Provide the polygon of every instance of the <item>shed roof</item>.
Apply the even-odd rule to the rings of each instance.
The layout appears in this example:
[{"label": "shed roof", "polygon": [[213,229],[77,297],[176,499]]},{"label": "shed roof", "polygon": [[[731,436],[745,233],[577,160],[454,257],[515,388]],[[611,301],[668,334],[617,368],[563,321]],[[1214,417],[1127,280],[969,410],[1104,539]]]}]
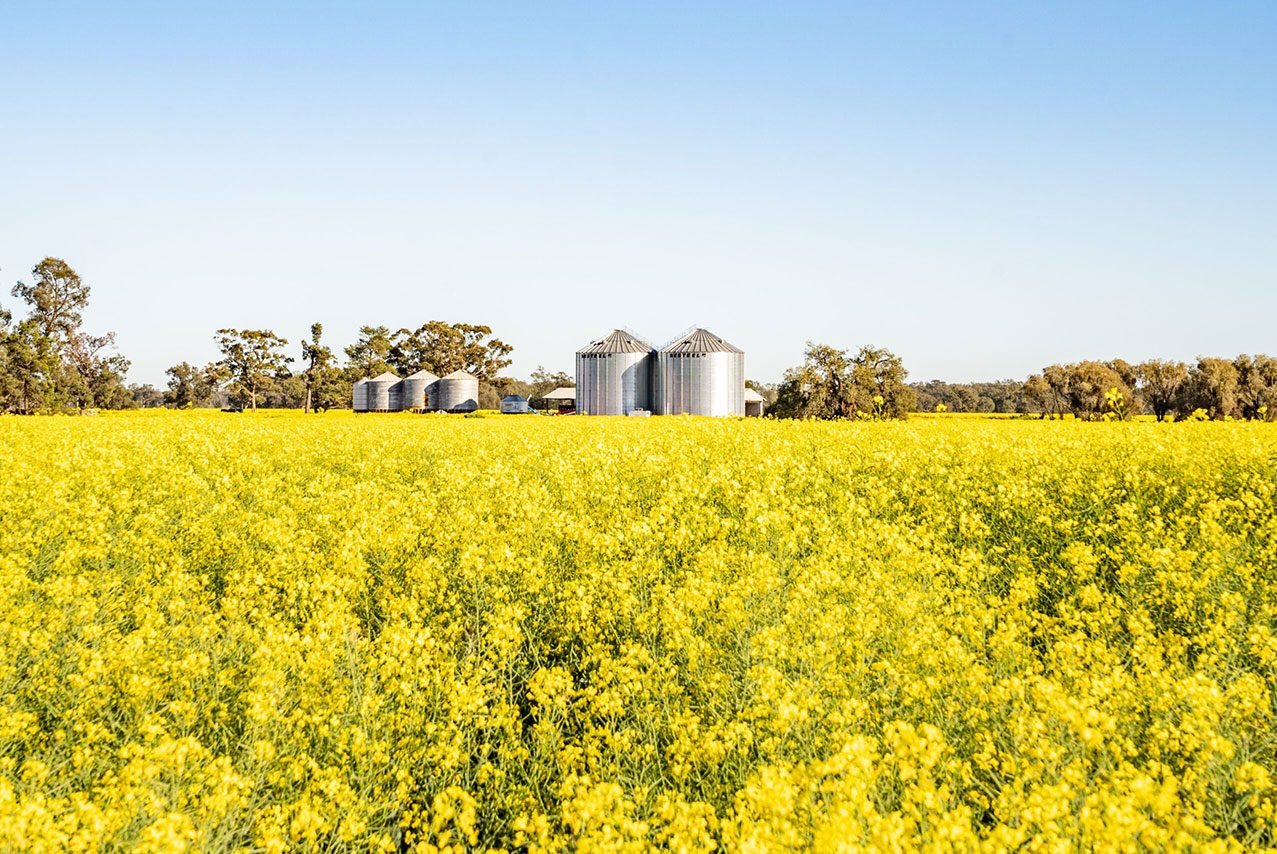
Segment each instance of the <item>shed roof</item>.
[{"label": "shed roof", "polygon": [[543,396],[545,400],[576,400],[576,389],[573,387],[559,387],[548,393]]},{"label": "shed roof", "polygon": [[582,348],[578,353],[648,353],[654,349],[650,344],[630,333],[620,329],[617,329],[605,337]]},{"label": "shed roof", "polygon": [[662,352],[671,353],[712,353],[716,352],[743,353],[743,351],[727,342],[720,337],[702,328],[696,328],[690,332],[665,347]]},{"label": "shed roof", "polygon": [[744,400],[748,402],[765,402],[765,398],[752,388],[746,387],[744,391]]}]

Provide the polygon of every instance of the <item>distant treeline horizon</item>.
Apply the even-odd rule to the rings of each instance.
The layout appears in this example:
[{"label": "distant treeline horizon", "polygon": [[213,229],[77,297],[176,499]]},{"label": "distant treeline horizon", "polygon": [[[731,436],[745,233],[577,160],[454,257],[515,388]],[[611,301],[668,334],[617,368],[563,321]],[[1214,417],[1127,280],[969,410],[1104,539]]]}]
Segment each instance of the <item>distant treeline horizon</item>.
[{"label": "distant treeline horizon", "polygon": [[[479,408],[496,410],[503,396],[517,394],[537,404],[553,388],[576,385],[570,374],[539,367],[526,380],[502,375],[514,350],[486,325],[432,320],[414,329],[363,325],[356,341],[342,348],[342,361],[324,341],[322,324],[312,324],[295,357],[289,354],[289,340],[272,330],[221,328],[212,335],[223,357],[201,365],[183,361],[167,369],[167,388],[126,382],[129,360],[114,351],[115,334],[92,335],[81,328],[91,289],[63,259],[48,257],[33,268],[31,285],[19,281],[10,292],[27,307],[27,317],[19,319],[0,305],[0,413],[39,413],[156,407],[293,408],[315,411],[351,407],[353,382],[389,371],[405,376],[425,368],[440,376],[462,369],[480,379]],[[808,342],[803,363],[786,371],[780,383],[746,382],[763,396],[771,416],[784,418],[861,419],[902,418],[916,412],[1003,413],[1046,418],[1123,419],[1144,413],[1161,419],[1277,419],[1277,359],[1264,354],[1198,358],[1194,363],[1154,359],[1135,364],[1119,359],[1051,365],[1021,381],[1010,379],[987,382],[908,381],[903,360],[885,348],[866,346],[853,353],[830,345]]]}]

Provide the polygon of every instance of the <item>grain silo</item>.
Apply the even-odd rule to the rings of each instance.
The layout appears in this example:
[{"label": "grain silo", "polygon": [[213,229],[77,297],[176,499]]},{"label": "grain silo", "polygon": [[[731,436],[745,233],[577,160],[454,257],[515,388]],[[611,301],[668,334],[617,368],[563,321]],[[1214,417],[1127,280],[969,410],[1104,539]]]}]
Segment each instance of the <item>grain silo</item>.
[{"label": "grain silo", "polygon": [[521,395],[508,395],[500,400],[500,412],[503,414],[526,414],[530,412],[529,400]]},{"label": "grain silo", "polygon": [[579,413],[589,415],[625,415],[634,410],[649,410],[651,406],[651,379],[654,349],[650,344],[625,331],[617,329],[605,337],[582,348],[576,355],[576,408]]},{"label": "grain silo", "polygon": [[434,400],[438,393],[437,386],[439,379],[436,375],[425,369],[421,369],[403,379],[401,389],[401,409],[408,411],[423,411],[433,408]]},{"label": "grain silo", "polygon": [[745,412],[744,397],[744,352],[704,329],[697,328],[661,349],[658,354],[653,393],[656,414],[686,414],[706,416],[743,416]]},{"label": "grain silo", "polygon": [[356,381],[353,385],[353,390],[352,409],[356,412],[368,412],[368,389],[369,379],[365,377]]},{"label": "grain silo", "polygon": [[380,412],[397,411],[400,407],[399,403],[400,399],[399,389],[400,377],[388,371],[367,382],[367,411],[374,412]]},{"label": "grain silo", "polygon": [[447,375],[438,381],[438,403],[434,408],[440,411],[451,412],[471,412],[478,409],[479,382],[477,378],[461,369]]}]

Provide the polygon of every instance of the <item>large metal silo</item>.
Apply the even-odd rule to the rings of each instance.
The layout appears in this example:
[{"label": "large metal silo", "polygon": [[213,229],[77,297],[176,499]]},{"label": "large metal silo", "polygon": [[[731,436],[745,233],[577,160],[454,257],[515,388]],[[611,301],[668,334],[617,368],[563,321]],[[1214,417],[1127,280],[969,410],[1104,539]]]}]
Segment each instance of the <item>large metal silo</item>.
[{"label": "large metal silo", "polygon": [[659,350],[654,385],[655,410],[657,414],[685,414],[722,417],[744,415],[744,352],[717,336],[699,327]]},{"label": "large metal silo", "polygon": [[434,408],[447,412],[471,412],[478,409],[479,382],[477,378],[461,369],[447,375],[438,381],[438,404]]},{"label": "large metal silo", "polygon": [[403,378],[401,388],[401,409],[409,411],[421,411],[433,408],[434,398],[438,395],[437,385],[439,378],[430,371],[423,369]]},{"label": "large metal silo", "polygon": [[369,379],[365,377],[358,380],[353,384],[352,405],[353,412],[368,412],[368,389]]},{"label": "large metal silo", "polygon": [[399,390],[400,378],[392,372],[386,372],[367,382],[367,401],[368,411],[377,412],[397,411],[399,407]]},{"label": "large metal silo", "polygon": [[582,348],[576,353],[577,412],[588,415],[625,415],[634,410],[649,410],[651,406],[651,375],[655,350],[650,344],[623,330],[615,330],[609,335]]}]

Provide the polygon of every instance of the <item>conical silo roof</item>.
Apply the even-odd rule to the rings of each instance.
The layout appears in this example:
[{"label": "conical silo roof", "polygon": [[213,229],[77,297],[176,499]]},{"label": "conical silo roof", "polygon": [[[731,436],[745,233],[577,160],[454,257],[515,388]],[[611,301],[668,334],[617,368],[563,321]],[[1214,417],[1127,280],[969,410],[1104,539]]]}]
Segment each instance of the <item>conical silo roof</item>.
[{"label": "conical silo roof", "polygon": [[459,369],[443,377],[444,380],[477,380],[477,378],[468,372]]},{"label": "conical silo roof", "polygon": [[603,338],[590,344],[578,351],[578,353],[647,353],[653,351],[651,345],[632,334],[618,328]]},{"label": "conical silo roof", "polygon": [[435,374],[428,370],[423,368],[404,378],[410,380],[422,380],[433,381],[439,379]]},{"label": "conical silo roof", "polygon": [[670,353],[714,353],[718,352],[735,353],[743,353],[743,351],[727,342],[720,337],[702,328],[696,328],[665,347],[661,352]]},{"label": "conical silo roof", "polygon": [[387,371],[371,380],[373,382],[394,382],[400,379],[396,374],[390,371]]}]

